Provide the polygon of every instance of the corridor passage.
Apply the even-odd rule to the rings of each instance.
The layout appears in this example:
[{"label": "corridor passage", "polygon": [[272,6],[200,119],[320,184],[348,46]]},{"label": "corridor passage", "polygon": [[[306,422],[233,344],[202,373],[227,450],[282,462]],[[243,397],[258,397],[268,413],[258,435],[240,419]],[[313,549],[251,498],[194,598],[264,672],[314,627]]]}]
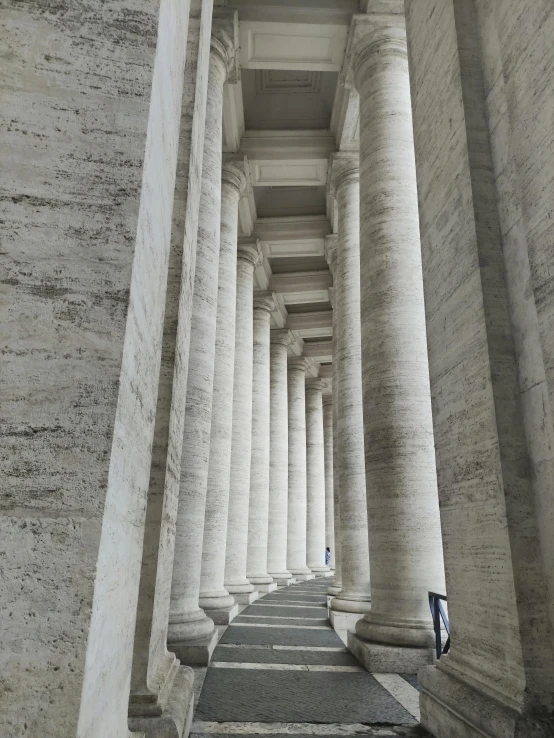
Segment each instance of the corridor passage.
[{"label": "corridor passage", "polygon": [[243,610],[223,634],[208,668],[194,717],[192,735],[196,738],[236,735],[245,736],[267,735],[277,738],[284,735],[311,736],[368,735],[384,738],[411,737],[428,735],[418,727],[418,696],[415,675],[371,675],[361,667],[332,628],[327,617],[327,591],[330,579],[318,579],[308,582],[301,582],[268,594]]}]

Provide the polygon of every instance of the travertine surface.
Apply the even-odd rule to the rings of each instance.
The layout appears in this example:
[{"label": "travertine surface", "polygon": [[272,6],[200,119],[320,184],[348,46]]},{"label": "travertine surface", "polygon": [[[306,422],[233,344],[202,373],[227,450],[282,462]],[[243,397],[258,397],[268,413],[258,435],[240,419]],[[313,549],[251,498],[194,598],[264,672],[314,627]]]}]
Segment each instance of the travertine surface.
[{"label": "travertine surface", "polygon": [[[173,209],[173,217],[160,374],[147,506],[131,680],[130,727],[140,731],[169,718],[165,711],[172,690],[178,690],[182,701],[186,701],[185,688],[192,685],[192,672],[183,666],[178,674],[176,658],[166,647],[170,598],[185,405],[191,318],[192,291],[191,284],[195,269],[197,227],[201,177],[197,162],[202,160],[203,142],[198,132],[204,127],[212,14],[210,0],[192,2],[187,45],[187,59],[184,77],[179,147]],[[160,706],[164,708],[163,716],[152,716],[151,704],[152,694],[156,695]],[[185,721],[187,714],[186,706],[177,714]],[[188,231],[193,237],[184,238],[186,218]]]},{"label": "travertine surface", "polygon": [[169,647],[182,659],[186,658],[179,645],[206,636],[213,631],[213,623],[199,606],[201,563],[209,458],[215,351],[221,208],[221,151],[223,86],[227,73],[227,58],[219,52],[221,48],[212,46],[209,63],[206,121],[199,216],[196,266],[192,310],[192,319],[180,483],[168,639]]},{"label": "travertine surface", "polygon": [[296,577],[309,575],[310,571],[306,564],[306,480],[306,424],[305,401],[305,378],[308,361],[303,357],[289,357],[288,362],[288,524],[287,551],[287,569]]},{"label": "travertine surface", "polygon": [[224,587],[225,558],[229,496],[233,408],[233,395],[228,389],[233,386],[234,371],[237,258],[238,208],[240,195],[246,185],[245,175],[230,161],[223,166],[220,248],[214,380],[212,407],[209,468],[202,558],[200,604],[205,609],[214,609],[233,606],[234,600]]},{"label": "travertine surface", "polygon": [[445,591],[435,468],[424,309],[410,94],[405,33],[401,28],[386,27],[372,31],[360,40],[354,65],[355,81],[360,97],[360,214],[362,367],[365,449],[371,572],[371,611],[356,626],[358,634],[368,639],[405,646],[432,646],[433,636],[429,614],[428,591]]},{"label": "travertine surface", "polygon": [[370,591],[370,573],[364,450],[363,407],[359,400],[362,393],[360,301],[360,255],[359,158],[357,154],[335,154],[331,161],[331,181],[338,204],[338,237],[333,275],[333,305],[336,333],[333,357],[333,393],[336,406],[336,462],[338,466],[341,526],[341,591],[331,605],[333,609],[361,614],[369,609]]},{"label": "travertine surface", "polygon": [[306,463],[307,485],[307,516],[306,549],[307,565],[315,574],[327,572],[329,568],[325,563],[325,535],[326,531],[325,516],[325,474],[322,395],[323,381],[316,379],[308,379],[306,383]]},{"label": "travertine surface", "polygon": [[[541,321],[549,311],[551,247],[545,248],[553,227],[540,214],[546,196],[552,200],[552,132],[536,122],[552,115],[552,10],[549,3],[466,4],[429,2],[422,22],[419,3],[407,2],[409,43],[432,400],[452,647],[448,657],[422,674],[427,695],[422,704],[422,721],[436,734],[464,735],[478,719],[486,736],[515,735],[540,736],[552,734],[554,664],[552,629],[551,426],[547,356],[553,332]],[[550,525],[548,542],[543,531]]]},{"label": "travertine surface", "polygon": [[287,351],[292,339],[290,331],[273,329],[270,336],[270,462],[269,497],[268,554],[268,573],[277,581],[290,579],[292,575],[287,569],[288,482],[288,406],[287,383]]},{"label": "travertine surface", "polygon": [[324,443],[325,489],[325,545],[330,548],[330,569],[335,570],[335,547],[334,524],[333,474],[333,405],[332,396],[323,394],[323,421]]},{"label": "travertine surface", "polygon": [[2,677],[9,694],[0,717],[2,735],[87,736],[125,735],[144,521],[158,381],[185,52],[187,3],[149,1],[111,5],[91,0],[85,14],[71,2],[9,2],[2,13],[3,73],[1,117],[5,125],[1,172],[3,288],[3,416],[11,420],[4,430],[1,541],[3,554]]},{"label": "travertine surface", "polygon": [[252,403],[252,443],[250,477],[250,490],[248,524],[247,577],[254,585],[272,584],[272,579],[267,570],[269,498],[270,426],[270,322],[271,312],[275,307],[274,295],[269,292],[254,293],[253,324],[253,380]]},{"label": "travertine surface", "polygon": [[260,257],[261,251],[256,238],[240,238],[238,248],[236,301],[235,360],[233,397],[233,418],[230,487],[229,510],[225,571],[225,585],[228,591],[234,594],[254,592],[254,587],[246,577],[247,559],[252,417],[253,328],[253,270]]}]

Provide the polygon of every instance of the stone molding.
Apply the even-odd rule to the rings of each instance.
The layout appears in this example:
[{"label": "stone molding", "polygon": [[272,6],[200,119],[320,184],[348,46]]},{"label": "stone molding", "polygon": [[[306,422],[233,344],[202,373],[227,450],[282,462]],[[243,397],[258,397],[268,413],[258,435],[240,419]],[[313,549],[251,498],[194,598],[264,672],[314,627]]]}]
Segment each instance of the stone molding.
[{"label": "stone molding", "polygon": [[325,386],[323,381],[319,378],[306,378],[306,391],[317,391],[322,392]]},{"label": "stone molding", "polygon": [[218,7],[214,8],[213,15],[211,43],[211,52],[217,56],[222,62],[226,71],[226,83],[231,84],[238,82],[240,78],[240,69],[238,60],[239,40],[239,34],[238,11]]},{"label": "stone molding", "polygon": [[291,331],[286,329],[272,329],[270,333],[270,344],[283,345],[287,347],[291,345],[294,341],[294,337]]},{"label": "stone molding", "polygon": [[336,264],[337,251],[338,243],[338,234],[332,234],[325,237],[325,257],[329,265],[330,270],[333,275]]},{"label": "stone molding", "polygon": [[238,239],[237,255],[237,259],[248,262],[254,267],[259,264],[262,258],[262,254],[258,239],[249,237]]},{"label": "stone molding", "polygon": [[334,195],[341,187],[352,182],[356,183],[359,182],[359,156],[358,152],[338,152],[331,155],[329,162],[329,186],[330,194]]},{"label": "stone molding", "polygon": [[227,184],[235,188],[240,196],[247,186],[247,178],[242,170],[241,172],[240,162],[229,160],[223,162],[222,171],[222,184]]},{"label": "stone molding", "polygon": [[270,314],[275,309],[276,305],[275,294],[270,291],[255,291],[253,298],[253,304],[254,310],[260,311],[264,311]]},{"label": "stone molding", "polygon": [[359,91],[361,86],[374,66],[383,64],[386,57],[402,57],[407,60],[407,45],[405,29],[392,26],[388,26],[383,28],[379,28],[364,36],[358,41],[354,49],[351,61],[353,76],[355,87]]},{"label": "stone molding", "polygon": [[289,371],[300,371],[305,372],[309,368],[310,364],[309,360],[303,356],[289,356],[288,359],[287,366]]}]

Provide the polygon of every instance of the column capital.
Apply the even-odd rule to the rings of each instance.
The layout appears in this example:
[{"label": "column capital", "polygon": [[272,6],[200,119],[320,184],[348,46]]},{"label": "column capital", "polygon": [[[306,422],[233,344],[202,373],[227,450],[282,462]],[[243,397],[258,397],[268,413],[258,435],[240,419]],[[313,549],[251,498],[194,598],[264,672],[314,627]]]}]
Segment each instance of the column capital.
[{"label": "column capital", "polygon": [[338,241],[338,234],[331,234],[326,236],[325,237],[325,246],[324,244],[325,257],[329,266],[331,273],[334,274],[334,269],[335,269],[337,253]]},{"label": "column capital", "polygon": [[257,238],[248,237],[238,238],[237,259],[249,263],[254,267],[258,265],[262,257],[261,247]]},{"label": "column capital", "polygon": [[329,163],[329,178],[331,194],[335,194],[345,184],[359,182],[359,152],[339,152],[331,155]]},{"label": "column capital", "polygon": [[294,341],[294,337],[291,331],[286,329],[272,329],[270,333],[270,340],[271,344],[282,345],[288,347]]},{"label": "column capital", "polygon": [[235,188],[240,197],[246,187],[247,183],[246,177],[243,171],[241,171],[240,162],[232,160],[224,160],[222,167],[222,182]]},{"label": "column capital", "polygon": [[289,370],[296,371],[300,371],[305,372],[309,368],[310,364],[309,360],[303,356],[289,356],[287,364]]},{"label": "column capital", "polygon": [[315,391],[322,392],[324,388],[324,382],[319,378],[306,378],[306,391]]},{"label": "column capital", "polygon": [[270,291],[255,291],[253,297],[253,302],[254,310],[263,311],[269,314],[276,308],[275,294]]},{"label": "column capital", "polygon": [[226,8],[218,7],[213,10],[212,30],[211,39],[211,54],[216,56],[224,65],[226,72],[226,82],[231,84],[239,82],[239,65],[238,60],[239,38],[238,11],[234,11]]}]

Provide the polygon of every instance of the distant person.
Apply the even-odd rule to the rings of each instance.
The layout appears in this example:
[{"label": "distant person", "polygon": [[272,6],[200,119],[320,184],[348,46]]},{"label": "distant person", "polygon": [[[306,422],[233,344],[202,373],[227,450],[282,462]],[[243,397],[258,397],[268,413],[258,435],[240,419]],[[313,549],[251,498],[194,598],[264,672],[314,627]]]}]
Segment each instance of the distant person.
[{"label": "distant person", "polygon": [[326,566],[330,566],[330,562],[331,556],[330,549],[328,546],[325,551],[325,564]]}]

